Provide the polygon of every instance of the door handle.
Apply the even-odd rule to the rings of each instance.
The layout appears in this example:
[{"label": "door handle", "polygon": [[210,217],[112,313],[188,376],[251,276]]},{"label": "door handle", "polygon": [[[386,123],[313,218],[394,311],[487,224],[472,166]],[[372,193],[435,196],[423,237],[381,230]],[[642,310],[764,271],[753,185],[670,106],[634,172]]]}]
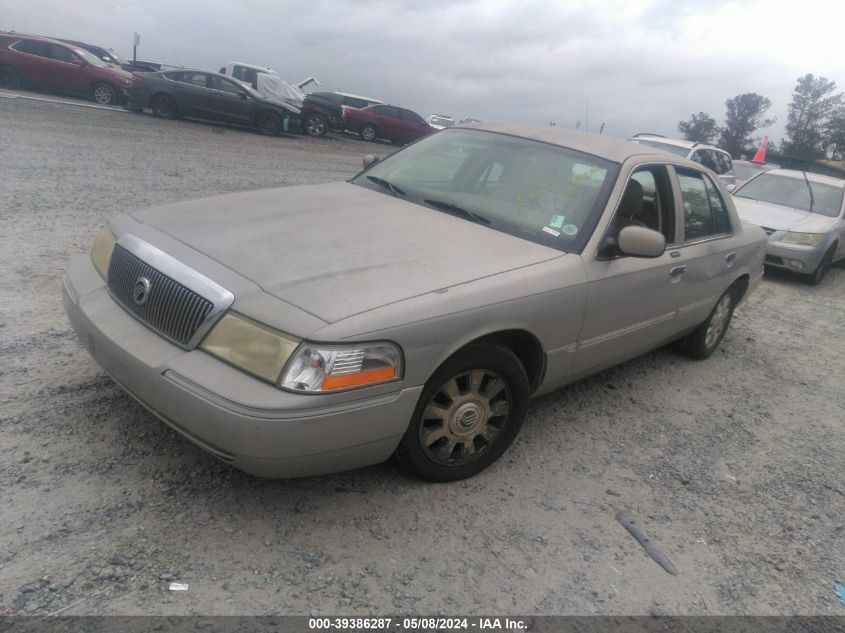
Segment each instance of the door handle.
[{"label": "door handle", "polygon": [[687,265],[681,265],[673,267],[670,271],[670,275],[674,277],[679,275],[683,273],[687,270]]},{"label": "door handle", "polygon": [[728,267],[732,266],[734,262],[736,259],[736,253],[730,253],[725,256],[726,266],[729,266]]}]

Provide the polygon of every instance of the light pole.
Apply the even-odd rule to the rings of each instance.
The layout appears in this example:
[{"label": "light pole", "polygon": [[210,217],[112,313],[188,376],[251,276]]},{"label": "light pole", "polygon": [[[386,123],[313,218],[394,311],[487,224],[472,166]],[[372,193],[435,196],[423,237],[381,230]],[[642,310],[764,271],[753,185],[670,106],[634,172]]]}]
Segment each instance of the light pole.
[{"label": "light pole", "polygon": [[135,34],[134,32],[133,45],[133,62],[137,61],[136,60],[137,52],[137,47],[139,46],[140,42],[140,35],[136,32]]}]

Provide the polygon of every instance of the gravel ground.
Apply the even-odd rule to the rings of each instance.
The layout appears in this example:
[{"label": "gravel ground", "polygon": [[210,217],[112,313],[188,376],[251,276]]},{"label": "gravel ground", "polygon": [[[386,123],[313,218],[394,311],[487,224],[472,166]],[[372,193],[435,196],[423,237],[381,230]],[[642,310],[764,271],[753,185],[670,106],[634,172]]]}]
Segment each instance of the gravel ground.
[{"label": "gravel ground", "polygon": [[[211,458],[160,423],[115,386],[77,342],[62,311],[59,280],[71,259],[85,254],[99,226],[111,215],[155,204],[229,191],[335,180],[353,175],[370,146],[353,139],[264,138],[250,132],[50,102],[0,97],[2,160],[0,164],[0,443],[0,606],[6,613],[63,614],[370,614],[403,613],[643,614],[844,614],[833,584],[845,581],[845,389],[845,270],[835,269],[814,289],[786,276],[768,276],[740,311],[718,352],[706,362],[694,362],[663,349],[533,402],[521,437],[498,464],[470,481],[439,486],[411,481],[388,465],[306,480],[268,481],[244,475]],[[613,517],[619,509],[637,517],[679,572],[674,578],[657,565]],[[171,580],[190,584],[186,592],[168,592]]]}]

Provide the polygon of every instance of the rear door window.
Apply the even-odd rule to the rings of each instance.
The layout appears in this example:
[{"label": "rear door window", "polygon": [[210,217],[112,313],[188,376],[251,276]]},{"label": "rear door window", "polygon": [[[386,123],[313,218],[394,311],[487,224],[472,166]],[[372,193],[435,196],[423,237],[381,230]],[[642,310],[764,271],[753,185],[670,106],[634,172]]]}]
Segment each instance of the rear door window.
[{"label": "rear door window", "polygon": [[700,149],[695,152],[692,157],[692,160],[701,164],[716,173],[720,173],[715,154],[712,150],[704,149]]},{"label": "rear door window", "polygon": [[45,42],[30,40],[21,40],[10,47],[19,52],[38,56],[48,58],[49,56],[49,45]]},{"label": "rear door window", "polygon": [[719,168],[716,173],[720,175],[728,173],[733,170],[733,166],[731,158],[729,154],[722,152],[716,152],[717,162]]},{"label": "rear door window", "polygon": [[693,241],[724,233],[730,232],[730,222],[726,206],[715,186],[705,174],[677,167],[677,176],[683,201],[684,217],[684,241]]},{"label": "rear door window", "polygon": [[78,58],[68,49],[59,45],[51,44],[49,48],[51,58],[59,61],[71,63],[78,62]]}]

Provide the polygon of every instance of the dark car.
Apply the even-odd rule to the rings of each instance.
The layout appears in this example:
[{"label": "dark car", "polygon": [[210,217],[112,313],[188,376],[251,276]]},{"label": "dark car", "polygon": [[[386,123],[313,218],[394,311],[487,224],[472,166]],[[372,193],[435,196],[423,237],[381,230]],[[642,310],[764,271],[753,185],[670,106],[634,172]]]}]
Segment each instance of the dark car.
[{"label": "dark car", "polygon": [[105,62],[90,52],[78,46],[47,38],[9,33],[0,33],[0,87],[11,88],[26,86],[88,96],[101,105],[118,103],[126,97],[128,88],[142,81],[139,77],[112,64]]},{"label": "dark car", "polygon": [[315,92],[307,95],[303,102],[302,117],[303,131],[312,136],[324,136],[329,130],[338,131],[343,131],[344,127],[343,111],[344,107],[364,108],[371,105],[382,104],[379,100],[338,92]]},{"label": "dark car", "polygon": [[298,129],[300,110],[294,106],[264,99],[248,86],[217,73],[199,70],[172,70],[163,72],[142,74],[143,82],[135,85],[130,92],[131,106],[136,109],[150,108],[154,115],[163,118],[189,117],[251,127],[266,135],[276,135],[285,130]]},{"label": "dark car", "polygon": [[349,107],[343,109],[346,130],[357,133],[366,141],[373,141],[377,139],[384,139],[399,144],[405,144],[437,131],[432,127],[418,114],[410,110],[390,105],[376,105],[358,109]]}]

